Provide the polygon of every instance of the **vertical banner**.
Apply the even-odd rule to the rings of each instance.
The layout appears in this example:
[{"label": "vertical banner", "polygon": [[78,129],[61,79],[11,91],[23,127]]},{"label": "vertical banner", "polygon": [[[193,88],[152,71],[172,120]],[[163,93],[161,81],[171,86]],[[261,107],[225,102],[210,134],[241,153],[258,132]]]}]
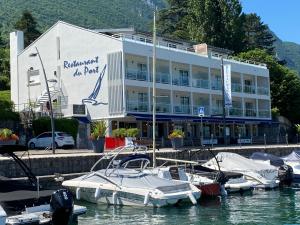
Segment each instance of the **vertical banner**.
[{"label": "vertical banner", "polygon": [[232,103],[231,86],[231,65],[229,64],[227,64],[223,66],[224,76],[224,91],[225,107],[230,108],[228,107],[232,107]]}]

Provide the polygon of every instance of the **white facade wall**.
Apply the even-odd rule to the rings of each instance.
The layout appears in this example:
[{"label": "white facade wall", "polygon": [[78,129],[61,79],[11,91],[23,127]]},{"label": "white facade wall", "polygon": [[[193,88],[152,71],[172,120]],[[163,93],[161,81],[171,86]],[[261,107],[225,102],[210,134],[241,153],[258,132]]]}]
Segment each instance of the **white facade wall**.
[{"label": "white facade wall", "polygon": [[[44,65],[48,80],[54,79],[58,82],[54,85],[61,90],[69,108],[66,112],[71,112],[72,104],[82,104],[82,100],[88,98],[92,93],[101,72],[105,69],[104,77],[103,77],[99,93],[92,103],[86,103],[88,113],[92,119],[99,119],[108,117],[108,99],[107,76],[107,54],[113,52],[120,52],[122,49],[122,42],[113,38],[81,28],[61,22],[58,22],[18,56],[19,65],[18,66],[19,70],[18,77],[20,86],[19,87],[20,94],[18,101],[14,96],[12,100],[20,105],[28,103],[28,93],[30,92],[30,98],[34,103],[46,90],[40,60],[36,57],[29,57],[30,54],[36,52],[35,47],[39,48],[38,49]],[[30,85],[29,92],[27,86],[27,70],[32,67],[34,70],[38,69],[40,76],[40,84]],[[89,62],[85,65],[71,66],[75,62]],[[11,86],[16,86],[14,81]],[[91,104],[96,102],[101,104]],[[50,81],[49,86],[53,85]]]}]

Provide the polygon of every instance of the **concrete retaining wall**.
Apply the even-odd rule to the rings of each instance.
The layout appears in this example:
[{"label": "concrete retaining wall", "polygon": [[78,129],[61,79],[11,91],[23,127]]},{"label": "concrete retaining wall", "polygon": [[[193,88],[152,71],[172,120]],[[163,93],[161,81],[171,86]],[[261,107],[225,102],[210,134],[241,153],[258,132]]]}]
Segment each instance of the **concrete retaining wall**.
[{"label": "concrete retaining wall", "polygon": [[[79,153],[77,154],[67,154],[45,155],[34,155],[29,157],[21,157],[24,161],[32,170],[34,174],[38,176],[51,175],[55,173],[65,174],[86,172],[89,171],[92,166],[101,156],[101,154],[87,153]],[[297,148],[297,146],[278,146],[265,148],[259,147],[239,148],[221,149],[223,148],[213,149],[214,153],[225,151],[234,152],[246,156],[250,156],[253,152],[262,151],[274,154],[280,156],[287,155]],[[212,158],[211,154],[206,150],[188,152],[188,151],[161,150],[156,153],[157,157],[181,159],[184,160],[206,160]],[[7,177],[21,177],[25,176],[23,172],[19,167],[12,159],[5,157],[0,157],[0,175]],[[108,161],[103,161],[99,168],[106,168]],[[149,156],[152,157],[152,152],[149,152]],[[157,161],[158,165],[163,162]],[[129,155],[124,153],[123,155]]]}]

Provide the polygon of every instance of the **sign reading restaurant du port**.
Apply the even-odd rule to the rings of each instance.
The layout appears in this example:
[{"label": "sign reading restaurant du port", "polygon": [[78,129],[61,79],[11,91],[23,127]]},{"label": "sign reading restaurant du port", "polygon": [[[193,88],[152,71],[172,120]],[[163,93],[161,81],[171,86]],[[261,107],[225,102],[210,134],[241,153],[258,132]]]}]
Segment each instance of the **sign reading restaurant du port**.
[{"label": "sign reading restaurant du port", "polygon": [[99,56],[95,56],[95,57],[88,59],[80,60],[76,60],[64,61],[63,68],[69,70],[69,69],[74,71],[72,73],[74,77],[79,76],[85,76],[95,74],[99,74]]}]

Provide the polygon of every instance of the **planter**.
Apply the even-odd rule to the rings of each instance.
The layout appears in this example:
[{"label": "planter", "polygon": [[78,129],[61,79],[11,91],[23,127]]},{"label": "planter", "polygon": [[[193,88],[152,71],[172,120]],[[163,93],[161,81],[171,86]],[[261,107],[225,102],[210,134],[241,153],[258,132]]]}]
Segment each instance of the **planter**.
[{"label": "planter", "polygon": [[7,140],[3,141],[5,140],[0,140],[0,146],[3,145],[15,145],[16,144],[16,140]]},{"label": "planter", "polygon": [[96,140],[92,140],[93,148],[94,152],[97,153],[103,153],[104,149],[105,138],[103,137],[104,138],[100,138]]},{"label": "planter", "polygon": [[108,149],[114,149],[121,146],[125,146],[125,138],[121,138],[109,137],[105,137],[105,148]]},{"label": "planter", "polygon": [[125,137],[125,146],[127,146],[134,145],[133,141],[137,139],[134,137]]},{"label": "planter", "polygon": [[177,149],[181,147],[183,147],[183,141],[182,140],[184,139],[180,138],[172,138],[171,141],[172,147],[173,149]]}]

